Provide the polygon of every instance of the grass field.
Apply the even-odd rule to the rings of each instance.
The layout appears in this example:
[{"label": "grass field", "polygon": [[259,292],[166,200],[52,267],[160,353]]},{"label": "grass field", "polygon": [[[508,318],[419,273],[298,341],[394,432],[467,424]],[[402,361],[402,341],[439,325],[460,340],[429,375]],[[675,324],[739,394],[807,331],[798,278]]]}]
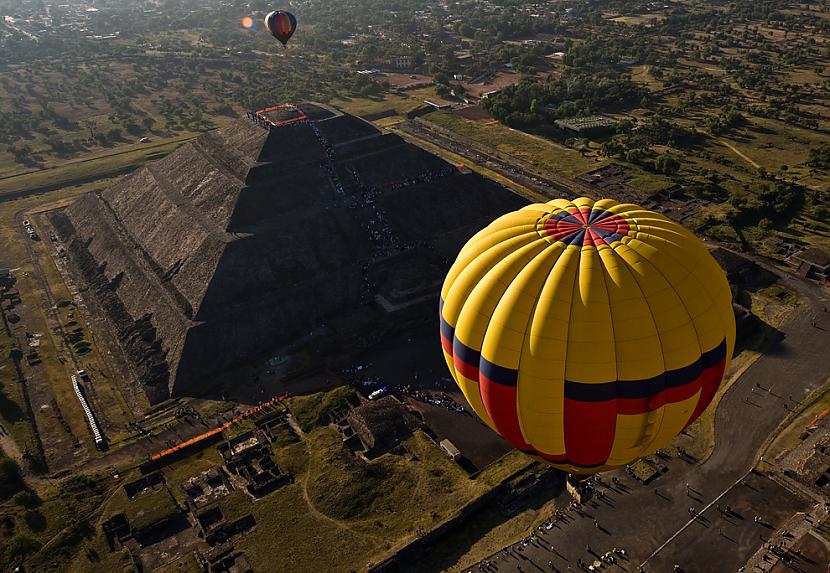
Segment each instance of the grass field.
[{"label": "grass field", "polygon": [[553,172],[571,177],[603,165],[607,161],[584,156],[577,151],[556,144],[545,139],[518,131],[499,124],[484,124],[480,122],[468,120],[450,112],[440,111],[426,115],[424,119],[474,140],[493,147],[503,152]]},{"label": "grass field", "polygon": [[155,573],[202,573],[203,569],[193,553],[189,553],[176,560],[157,569]]},{"label": "grass field", "polygon": [[[161,470],[168,484],[178,484],[189,478],[211,469],[222,465],[223,461],[220,455],[214,446],[207,446],[195,452],[191,455],[183,459],[171,463],[164,466]],[[185,500],[184,493],[176,486],[171,488],[172,495],[182,504]]]},{"label": "grass field", "polygon": [[[55,393],[54,398],[64,419],[74,435],[80,439],[86,438],[89,432],[80,405],[69,384],[69,377],[72,372],[70,366],[62,358],[63,352],[60,346],[60,337],[53,334],[50,320],[42,313],[41,305],[46,295],[36,276],[34,266],[28,261],[23,260],[23,266],[16,273],[18,289],[26,312],[22,314],[26,331],[40,336],[37,350],[42,362],[38,370],[42,374],[36,374],[40,378],[45,378]],[[65,435],[54,406],[31,395],[35,417],[42,439],[48,441],[50,435]],[[25,235],[18,235],[6,243],[9,247],[9,252],[13,257],[17,249],[22,249]],[[16,232],[19,225],[0,216],[0,224]],[[20,344],[24,352],[28,352],[25,339],[21,339]],[[61,447],[72,447],[68,442]],[[46,405],[45,409],[38,405]],[[30,381],[30,394],[32,394]]]},{"label": "grass field", "polygon": [[408,134],[395,130],[393,126],[392,131],[397,133],[406,139],[415,142],[419,146],[444,159],[455,164],[464,165],[470,169],[511,189],[518,194],[532,201],[537,201],[544,202],[546,198],[527,188],[518,184],[487,168],[479,165],[471,164],[465,158],[423,140],[417,140]]},{"label": "grass field", "polygon": [[[39,493],[41,500],[37,506],[27,510],[11,506],[0,507],[0,518],[10,518],[13,524],[12,530],[0,538],[0,569],[5,570],[11,564],[9,552],[15,536],[28,538],[40,547],[39,554],[26,560],[29,570],[49,570],[43,562],[60,561],[77,550],[77,546],[89,544],[95,535],[96,512],[101,503],[110,496],[115,485],[111,480],[82,477],[75,477],[64,482],[59,486],[50,487]],[[98,551],[88,555],[97,560],[92,567],[74,569],[80,572],[102,571],[100,558],[109,558],[105,551]],[[120,572],[120,568],[111,570]],[[88,564],[93,563],[87,558]]]},{"label": "grass field", "polygon": [[632,80],[645,86],[651,91],[656,91],[662,89],[664,86],[663,82],[654,78],[650,73],[650,66],[646,65],[639,65],[631,67]]},{"label": "grass field", "polygon": [[378,97],[370,98],[340,98],[334,99],[330,103],[348,113],[360,116],[376,114],[392,110],[399,116],[404,116],[407,112],[424,104],[424,100],[435,97],[434,88],[430,87],[405,91],[400,95],[396,93],[388,93]]},{"label": "grass field", "polygon": [[321,392],[309,395],[292,397],[287,400],[287,404],[299,426],[307,432],[318,426],[326,426],[329,422],[328,418],[330,413],[348,406],[350,402],[357,403],[357,399],[353,390],[347,386],[341,386],[327,392]]},{"label": "grass field", "polygon": [[[31,322],[30,331],[42,333],[40,352],[43,361],[42,368],[47,378],[60,390],[62,396],[69,385],[70,368],[58,360],[58,352],[53,342],[45,315],[38,308],[45,295],[36,278],[34,267],[29,259],[25,248],[28,238],[20,229],[15,219],[16,214],[29,211],[49,201],[67,200],[99,187],[93,183],[80,186],[70,187],[41,196],[36,196],[0,202],[0,242],[3,246],[0,263],[16,269],[17,286],[25,303],[38,311],[23,318]],[[0,379],[3,383],[3,394],[8,400],[0,414],[21,449],[26,446],[33,450],[31,421],[20,418],[20,413],[27,410],[18,387],[8,382],[16,377],[11,359],[7,352],[0,354]],[[69,393],[60,403],[62,413],[76,435],[83,438],[87,436],[86,422],[76,398],[69,388]],[[48,412],[36,410],[35,417],[43,427],[42,434],[48,435],[50,431],[63,432],[57,420]],[[3,335],[1,344],[9,344],[8,339]]]},{"label": "grass field", "polygon": [[807,405],[797,412],[790,414],[775,431],[770,435],[775,437],[760,454],[766,460],[775,460],[784,453],[791,450],[797,446],[806,438],[809,424],[820,416],[825,415],[830,405],[830,379],[827,384],[823,385],[819,391],[808,397],[802,402]]},{"label": "grass field", "polygon": [[[450,516],[464,503],[486,491],[530,461],[522,455],[508,455],[489,467],[474,481],[444,456],[440,450],[422,434],[416,433],[405,444],[415,458],[411,460],[390,455],[384,456],[368,464],[357,459],[344,447],[338,434],[328,427],[318,427],[309,432],[302,442],[274,446],[274,455],[280,467],[294,476],[294,483],[253,504],[241,500],[233,504],[237,513],[253,512],[258,524],[252,532],[239,539],[236,545],[245,552],[255,570],[334,571],[359,570],[371,560],[407,541],[417,527],[430,528]],[[168,480],[175,481],[197,472],[203,463],[192,460],[184,460],[176,464],[175,473],[165,469]],[[267,549],[273,547],[273,539],[280,539],[280,551],[287,565],[275,565]],[[316,411],[319,405],[337,401],[324,396],[312,398],[310,411]]]},{"label": "grass field", "polygon": [[31,451],[36,451],[34,436],[31,421],[27,415],[22,393],[17,374],[10,356],[13,346],[13,341],[7,335],[4,329],[0,329],[0,417],[3,426],[9,433],[21,450],[27,448]]},{"label": "grass field", "polygon": [[46,189],[50,190],[87,183],[93,181],[122,174],[149,161],[161,158],[173,151],[187,141],[194,138],[195,134],[186,134],[153,144],[124,146],[110,152],[101,152],[49,168],[0,178],[0,195]]},{"label": "grass field", "polygon": [[[416,433],[405,444],[416,459],[410,460],[388,454],[368,464],[359,460],[343,446],[340,436],[332,429],[323,426],[308,433],[302,443],[276,448],[275,456],[280,466],[294,474],[294,482],[251,506],[258,524],[256,529],[239,540],[237,547],[244,550],[255,570],[282,571],[349,571],[362,569],[367,563],[411,538],[416,528],[430,528],[451,515],[462,505],[486,489],[486,483],[469,480],[464,472],[444,456],[441,451],[422,434]],[[269,551],[277,538],[283,559],[274,564]]]},{"label": "grass field", "polygon": [[[772,119],[750,116],[747,120],[747,125],[734,133],[721,137],[750,160],[771,172],[776,172],[786,165],[788,178],[795,177],[799,179],[811,177],[809,169],[804,164],[808,158],[809,149],[821,142],[830,142],[830,136],[814,131],[795,127]],[[731,150],[713,148],[712,151],[728,154]],[[816,182],[825,184],[830,183],[829,179],[817,178]]]}]

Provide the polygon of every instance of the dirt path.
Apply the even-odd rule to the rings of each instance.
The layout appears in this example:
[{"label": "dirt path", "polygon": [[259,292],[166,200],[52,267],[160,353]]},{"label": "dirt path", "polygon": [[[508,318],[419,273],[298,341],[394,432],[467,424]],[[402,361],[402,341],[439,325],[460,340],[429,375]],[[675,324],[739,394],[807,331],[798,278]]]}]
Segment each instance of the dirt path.
[{"label": "dirt path", "polygon": [[302,496],[308,508],[310,514],[319,519],[330,523],[342,531],[347,531],[351,534],[371,540],[375,542],[375,538],[362,532],[356,530],[338,520],[332,518],[324,514],[317,510],[310,498],[308,491],[308,484],[310,477],[310,472],[307,471],[301,483],[301,490]]},{"label": "dirt path", "polygon": [[49,484],[48,480],[39,477],[32,474],[26,470],[27,464],[23,457],[23,455],[14,439],[7,431],[4,426],[0,423],[0,448],[6,456],[16,461],[21,469],[23,481],[31,489],[36,491]]},{"label": "dirt path", "polygon": [[0,424],[0,449],[2,449],[6,456],[16,461],[20,464],[22,464],[23,460],[22,454],[14,440],[2,424]]},{"label": "dirt path", "polygon": [[745,161],[757,169],[761,167],[759,164],[750,158],[727,141],[723,139],[716,140],[728,148]]}]

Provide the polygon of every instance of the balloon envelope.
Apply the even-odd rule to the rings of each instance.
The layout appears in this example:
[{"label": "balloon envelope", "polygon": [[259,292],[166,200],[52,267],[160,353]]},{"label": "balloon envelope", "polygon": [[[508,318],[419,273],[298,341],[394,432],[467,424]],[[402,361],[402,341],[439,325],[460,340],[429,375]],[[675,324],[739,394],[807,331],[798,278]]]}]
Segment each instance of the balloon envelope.
[{"label": "balloon envelope", "polygon": [[293,14],[283,11],[272,11],[265,17],[264,22],[267,30],[285,46],[295,31],[297,26],[297,21]]},{"label": "balloon envelope", "polygon": [[664,446],[701,414],[717,392],[735,345],[735,326],[730,290],[725,274],[700,240],[668,218],[634,205],[580,198],[530,205],[501,217],[468,240],[448,274],[441,291],[440,321],[441,341],[449,370],[475,413],[515,447],[566,471],[586,475],[623,466]]}]

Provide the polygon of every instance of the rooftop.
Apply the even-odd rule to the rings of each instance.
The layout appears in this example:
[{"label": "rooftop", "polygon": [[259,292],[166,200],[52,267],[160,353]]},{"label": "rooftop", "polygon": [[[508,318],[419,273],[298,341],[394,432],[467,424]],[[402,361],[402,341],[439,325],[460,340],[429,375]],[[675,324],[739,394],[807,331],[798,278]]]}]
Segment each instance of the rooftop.
[{"label": "rooftop", "polygon": [[793,258],[801,260],[818,267],[825,268],[830,267],[830,253],[818,248],[810,248],[793,255]]}]

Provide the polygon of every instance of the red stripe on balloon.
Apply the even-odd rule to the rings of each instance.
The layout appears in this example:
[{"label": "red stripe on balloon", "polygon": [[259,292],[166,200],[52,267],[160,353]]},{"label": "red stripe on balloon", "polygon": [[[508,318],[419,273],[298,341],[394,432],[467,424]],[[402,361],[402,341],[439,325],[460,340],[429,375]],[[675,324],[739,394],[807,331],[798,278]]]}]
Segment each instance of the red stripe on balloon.
[{"label": "red stripe on balloon", "polygon": [[722,380],[725,369],[726,361],[726,356],[716,364],[704,370],[701,376],[701,393],[696,406],[690,418],[684,427],[684,429],[693,423],[708,406],[711,402],[719,387]]},{"label": "red stripe on balloon", "polygon": [[714,397],[722,377],[725,364],[725,358],[718,363],[706,369],[694,380],[682,386],[666,389],[652,396],[633,399],[618,398],[618,413],[625,415],[637,415],[656,410],[666,404],[678,403],[693,397],[697,392],[701,393],[696,407],[687,425],[692,423],[708,405]]},{"label": "red stripe on balloon", "polygon": [[706,374],[707,370],[704,370],[697,378],[688,383],[681,386],[667,388],[664,392],[666,395],[666,403],[678,403],[693,397],[693,396],[699,392],[703,379]]},{"label": "red stripe on balloon", "polygon": [[481,397],[486,411],[497,430],[505,439],[515,447],[524,450],[531,448],[525,441],[519,425],[517,407],[517,387],[498,384],[481,375],[479,379]]},{"label": "red stripe on balloon", "polygon": [[479,378],[479,371],[478,367],[466,363],[457,355],[453,355],[453,361],[456,371],[466,378],[477,382]]},{"label": "red stripe on balloon", "polygon": [[448,340],[442,333],[441,337],[441,344],[444,351],[451,355],[453,355],[453,350],[452,341]]},{"label": "red stripe on balloon", "polygon": [[281,13],[277,15],[278,30],[282,34],[287,34],[291,32],[291,23],[289,18],[285,13]]},{"label": "red stripe on balloon", "polygon": [[661,392],[655,395],[641,398],[627,399],[619,399],[618,404],[617,413],[624,415],[636,415],[641,414],[658,409],[666,403],[666,396],[665,392]]},{"label": "red stripe on balloon", "polygon": [[616,426],[617,406],[617,400],[611,400],[600,402],[583,402],[566,398],[564,405],[564,433],[566,456],[575,464],[582,466],[588,466],[601,465],[607,461],[613,445]]}]

